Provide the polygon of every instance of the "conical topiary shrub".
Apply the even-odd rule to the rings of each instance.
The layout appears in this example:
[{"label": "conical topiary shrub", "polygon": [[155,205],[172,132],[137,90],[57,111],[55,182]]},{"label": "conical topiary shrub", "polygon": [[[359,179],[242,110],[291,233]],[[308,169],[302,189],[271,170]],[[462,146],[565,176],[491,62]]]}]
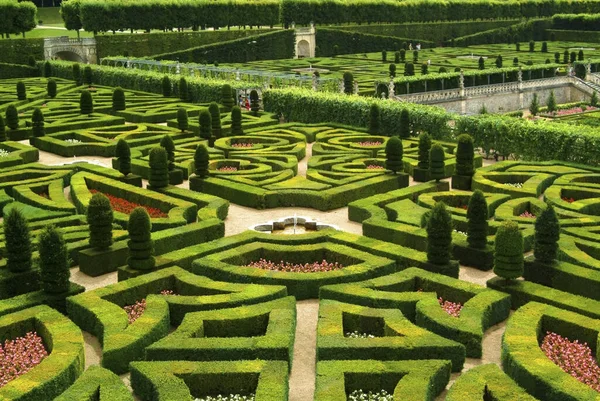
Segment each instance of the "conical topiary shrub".
[{"label": "conical topiary shrub", "polygon": [[72,77],[75,82],[76,82],[77,86],[79,86],[83,84],[83,79],[80,66],[77,62],[72,65]]},{"label": "conical topiary shrub", "polygon": [[49,79],[47,83],[47,96],[50,98],[55,98],[57,94],[57,85],[55,80],[53,79]]},{"label": "conical topiary shrub", "polygon": [[431,211],[426,227],[427,235],[427,260],[431,263],[438,265],[445,265],[449,264],[451,255],[452,235],[452,219],[450,213],[447,211],[446,206],[443,202],[437,202]]},{"label": "conical topiary shrub", "polygon": [[81,92],[80,99],[80,108],[81,114],[87,115],[91,115],[93,112],[93,102],[92,95],[88,90],[84,90]]},{"label": "conical topiary shrub", "polygon": [[401,173],[403,170],[403,147],[402,142],[400,138],[396,136],[392,136],[392,137],[388,139],[385,149],[386,157],[386,169],[391,170],[395,174],[400,171]]},{"label": "conical topiary shrub", "polygon": [[89,245],[93,248],[100,250],[108,249],[113,243],[112,227],[113,221],[113,211],[109,200],[103,193],[95,193],[90,200],[87,210],[87,219],[90,232]]},{"label": "conical topiary shrub", "polygon": [[175,146],[172,137],[167,134],[162,137],[160,142],[160,146],[164,148],[167,154],[168,164],[168,170],[170,171],[174,170],[175,166]]},{"label": "conical topiary shrub", "polygon": [[212,131],[212,135],[217,139],[222,138],[221,118],[219,105],[215,102],[211,102],[208,109],[211,115]]},{"label": "conical topiary shrub", "polygon": [[235,103],[233,96],[233,92],[231,86],[227,84],[226,84],[222,86],[221,91],[221,102],[225,108],[227,110],[231,110]]},{"label": "conical topiary shrub", "polygon": [[499,276],[507,280],[513,280],[523,275],[524,259],[523,254],[524,248],[523,241],[523,237],[517,223],[513,221],[504,221],[498,229],[496,233],[495,242],[494,267],[494,273]]},{"label": "conical topiary shrub", "polygon": [[114,111],[118,111],[125,110],[126,108],[126,101],[125,94],[122,88],[118,87],[114,89],[112,96],[112,110]]},{"label": "conical topiary shrub", "polygon": [[6,129],[4,121],[4,119],[1,114],[0,117],[0,142],[2,142],[6,141],[7,137],[6,136]]},{"label": "conical topiary shrub", "polygon": [[6,124],[11,130],[15,130],[19,128],[19,117],[17,109],[14,105],[13,106],[12,104],[7,107],[6,112]]},{"label": "conical topiary shrub", "polygon": [[48,78],[52,76],[52,66],[50,62],[48,61],[47,60],[44,64],[44,77]]},{"label": "conical topiary shrub", "polygon": [[38,240],[39,261],[41,285],[45,293],[56,294],[66,293],[69,289],[70,267],[67,246],[61,233],[52,225],[45,227],[39,235]]},{"label": "conical topiary shrub", "polygon": [[45,135],[44,118],[44,117],[43,113],[39,107],[37,107],[33,110],[32,117],[32,134],[36,137],[41,137]]},{"label": "conical topiary shrub", "polygon": [[435,180],[438,182],[445,177],[445,155],[444,148],[439,144],[434,144],[430,150],[430,178]]},{"label": "conical topiary shrub", "polygon": [[463,134],[458,137],[458,141],[456,151],[456,162],[455,173],[452,177],[452,187],[456,189],[467,190],[471,190],[471,183],[474,172],[474,149],[473,140],[471,136],[467,134]]},{"label": "conical topiary shrub", "polygon": [[400,137],[404,139],[410,138],[411,134],[410,121],[410,117],[409,113],[407,109],[403,109],[401,112],[400,117]]},{"label": "conical topiary shrub", "polygon": [[201,139],[207,140],[210,147],[214,146],[213,145],[212,136],[212,118],[210,112],[207,110],[203,110],[199,116],[199,135]]},{"label": "conical topiary shrub", "polygon": [[115,156],[118,160],[119,166],[119,171],[125,176],[131,173],[131,153],[130,148],[127,142],[123,139],[119,139],[116,146],[115,151]]},{"label": "conical topiary shrub", "polygon": [[27,99],[27,95],[26,88],[25,84],[21,81],[18,81],[16,87],[16,91],[18,100],[22,101]]},{"label": "conical topiary shrub", "polygon": [[428,170],[429,168],[429,158],[431,146],[431,139],[428,133],[422,133],[419,135],[418,150],[418,168]]},{"label": "conical topiary shrub", "polygon": [[181,107],[177,109],[177,114],[178,128],[183,132],[185,132],[188,128],[188,116],[187,111],[185,108]]},{"label": "conical topiary shrub", "polygon": [[187,82],[185,78],[181,77],[179,81],[178,92],[179,90],[179,98],[184,101],[186,101],[188,97],[188,86]]},{"label": "conical topiary shrub", "polygon": [[209,173],[209,154],[206,146],[201,144],[197,147],[194,155],[195,173],[198,177],[203,178],[208,177]]},{"label": "conical topiary shrub", "polygon": [[92,70],[90,66],[86,66],[84,69],[83,77],[85,85],[91,86],[93,82],[93,74]]},{"label": "conical topiary shrub", "polygon": [[242,114],[241,109],[239,106],[235,106],[232,108],[231,117],[231,132],[233,136],[239,136],[244,135],[244,133],[242,127]]},{"label": "conical topiary shrub", "polygon": [[352,73],[350,72],[344,72],[343,77],[344,94],[353,94],[354,88],[354,78]]},{"label": "conical topiary shrub", "polygon": [[134,209],[130,215],[128,223],[129,241],[128,240],[129,255],[127,262],[129,267],[136,270],[150,270],[155,267],[154,250],[153,242],[151,238],[151,234],[152,226],[150,218],[145,208],[138,207]]},{"label": "conical topiary shrub", "polygon": [[534,255],[536,260],[542,263],[552,263],[556,258],[558,250],[558,241],[560,237],[560,226],[558,218],[554,209],[551,205],[548,205],[546,209],[537,217],[534,226]]},{"label": "conical topiary shrub", "polygon": [[172,92],[171,83],[171,82],[168,76],[165,75],[162,79],[161,86],[162,84],[162,92],[164,97],[170,97]]},{"label": "conical topiary shrub", "polygon": [[250,105],[252,113],[254,116],[258,116],[258,114],[260,110],[259,96],[257,91],[253,89],[250,93]]},{"label": "conical topiary shrub", "polygon": [[12,208],[9,213],[5,218],[3,224],[5,239],[7,266],[8,270],[12,272],[21,272],[30,270],[32,265],[32,254],[30,233],[28,224],[22,213],[17,208]]},{"label": "conical topiary shrub", "polygon": [[167,187],[169,184],[168,159],[166,150],[162,147],[156,147],[150,150],[149,157],[150,174],[149,181],[150,188],[158,189]]},{"label": "conical topiary shrub", "polygon": [[380,129],[380,108],[378,104],[376,103],[372,103],[370,107],[369,120],[369,133],[374,134],[378,134]]},{"label": "conical topiary shrub", "polygon": [[467,241],[470,247],[481,249],[485,248],[487,244],[488,222],[488,206],[485,196],[482,191],[476,190],[471,196],[468,203],[467,216],[468,223],[467,228]]}]

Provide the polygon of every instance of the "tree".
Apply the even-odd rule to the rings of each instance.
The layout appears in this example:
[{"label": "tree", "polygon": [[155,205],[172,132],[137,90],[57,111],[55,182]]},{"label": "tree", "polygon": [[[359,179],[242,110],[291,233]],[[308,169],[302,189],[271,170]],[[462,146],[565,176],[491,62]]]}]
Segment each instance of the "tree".
[{"label": "tree", "polygon": [[418,152],[418,168],[425,170],[429,170],[429,154],[431,146],[431,140],[430,135],[424,132],[419,135]]},{"label": "tree", "polygon": [[72,77],[74,81],[75,81],[77,86],[79,86],[83,84],[83,82],[80,65],[78,63],[74,63],[72,66]]},{"label": "tree", "polygon": [[481,190],[474,191],[469,200],[467,211],[467,241],[470,247],[481,249],[485,248],[487,244],[488,222],[488,206],[485,196]]},{"label": "tree", "polygon": [[497,68],[502,68],[503,66],[503,59],[501,55],[499,55],[496,57],[495,64]]},{"label": "tree", "polygon": [[32,260],[31,239],[28,224],[23,214],[16,208],[12,208],[9,213],[5,218],[3,225],[4,229],[7,265],[10,272],[21,272],[30,270],[32,265]]},{"label": "tree", "polygon": [[89,245],[93,248],[100,250],[108,249],[113,243],[112,225],[113,223],[113,211],[109,200],[103,193],[95,193],[90,200],[87,210],[87,219],[89,226],[90,236],[89,241]]},{"label": "tree", "polygon": [[13,105],[11,104],[7,107],[6,112],[6,124],[11,130],[15,130],[19,128],[19,118],[17,108]]},{"label": "tree", "polygon": [[155,267],[154,250],[154,245],[151,236],[152,225],[149,214],[144,207],[136,207],[129,216],[128,226],[129,238],[128,244],[129,252],[129,256],[127,260],[128,265],[131,269],[138,270],[150,270]]},{"label": "tree", "polygon": [[181,107],[179,108],[178,109],[177,114],[178,128],[183,132],[185,132],[188,128],[188,116],[187,111],[185,108]]},{"label": "tree", "polygon": [[25,84],[21,81],[18,81],[16,85],[16,91],[18,100],[22,101],[27,99],[27,93]]},{"label": "tree", "polygon": [[258,93],[255,89],[250,92],[250,105],[252,113],[254,116],[258,116],[258,115],[260,108],[259,98]]},{"label": "tree", "polygon": [[428,73],[428,63],[424,62],[423,64],[422,62],[421,69],[421,74],[423,75],[427,75]]},{"label": "tree", "polygon": [[376,103],[372,103],[370,107],[369,122],[369,133],[373,134],[377,134],[379,133],[380,125],[380,108],[378,104]]},{"label": "tree", "polygon": [[166,74],[162,79],[161,83],[162,85],[162,93],[164,97],[170,97],[171,95],[172,90],[171,89],[171,83],[169,78]]},{"label": "tree", "polygon": [[532,116],[536,116],[538,114],[539,110],[539,105],[538,98],[536,93],[534,93],[533,96],[533,98],[530,104],[529,109],[530,112]]},{"label": "tree", "polygon": [[91,93],[87,90],[83,90],[81,93],[80,98],[80,108],[81,114],[87,115],[91,115],[93,112],[93,101]]},{"label": "tree", "polygon": [[458,141],[456,151],[456,174],[463,176],[472,176],[474,172],[474,166],[473,168],[474,158],[474,147],[473,140],[471,136],[467,134],[463,134],[458,137]]},{"label": "tree", "polygon": [[531,40],[529,43],[529,52],[534,52],[535,50],[535,41]]},{"label": "tree", "polygon": [[386,62],[387,60],[387,51],[383,50],[381,54],[382,56],[382,62]]},{"label": "tree", "polygon": [[391,170],[395,175],[398,171],[403,172],[403,148],[402,141],[398,136],[393,136],[388,139],[385,149],[386,155],[386,169]]},{"label": "tree", "polygon": [[44,291],[51,294],[58,294],[65,293],[69,290],[70,266],[67,247],[62,234],[52,225],[44,227],[38,238],[39,263],[40,269],[41,286]]},{"label": "tree", "polygon": [[57,94],[57,85],[55,80],[53,79],[49,79],[47,83],[47,93],[48,97],[53,98],[55,98]]},{"label": "tree", "polygon": [[165,134],[161,139],[160,146],[164,148],[167,154],[168,166],[168,170],[170,171],[174,170],[175,166],[175,146],[172,138],[169,134]]},{"label": "tree", "polygon": [[542,44],[541,51],[543,53],[548,53],[548,46],[547,42],[544,41]]},{"label": "tree", "polygon": [[352,73],[350,72],[344,72],[343,77],[344,93],[347,94],[353,94],[354,88],[354,78]]},{"label": "tree", "polygon": [[484,70],[485,68],[485,61],[483,57],[481,55],[478,61],[478,66],[479,70]]},{"label": "tree", "polygon": [[233,91],[230,85],[226,84],[222,86],[221,91],[221,102],[227,111],[231,110],[235,103],[233,95]]},{"label": "tree", "polygon": [[52,76],[52,66],[49,60],[44,63],[44,77],[48,78]]},{"label": "tree", "polygon": [[189,100],[188,99],[188,85],[186,79],[182,76],[179,81],[178,91],[179,95],[179,98],[183,101]]},{"label": "tree", "polygon": [[233,136],[239,136],[244,135],[244,133],[242,127],[242,114],[241,109],[239,106],[235,106],[232,108],[231,115],[231,132]]},{"label": "tree", "polygon": [[430,166],[429,170],[431,179],[435,179],[437,183],[438,182],[445,177],[445,154],[444,149],[441,145],[436,143],[431,147],[430,152]]},{"label": "tree", "polygon": [[551,91],[549,97],[547,101],[547,108],[548,112],[553,113],[557,110],[557,106],[555,97],[554,92],[555,91]]},{"label": "tree", "polygon": [[125,94],[122,88],[118,87],[114,89],[112,96],[112,110],[115,111],[125,110],[126,108],[126,103]]},{"label": "tree", "polygon": [[90,66],[85,66],[84,71],[84,83],[89,86],[88,87],[92,85],[93,81],[93,74],[92,70]]},{"label": "tree", "polygon": [[515,66],[515,67],[519,65],[519,59],[516,57],[514,57],[513,60],[513,66]]},{"label": "tree", "polygon": [[576,61],[577,57],[577,53],[573,51],[570,54],[570,63],[574,63]]},{"label": "tree", "polygon": [[219,105],[215,102],[211,102],[208,108],[208,110],[211,116],[212,130],[212,135],[217,139],[222,137],[221,120],[220,110]]},{"label": "tree", "polygon": [[169,183],[168,157],[167,152],[163,147],[156,147],[151,149],[149,155],[150,176],[148,182],[151,187],[158,189],[167,187]]},{"label": "tree", "polygon": [[195,173],[198,177],[203,178],[208,177],[209,173],[209,154],[207,148],[201,143],[196,149],[194,156]]},{"label": "tree", "polygon": [[118,160],[119,164],[119,171],[125,176],[131,173],[131,155],[130,148],[127,142],[123,139],[119,139],[116,146],[115,151],[115,156]]},{"label": "tree", "polygon": [[199,116],[199,137],[208,141],[210,147],[214,146],[214,141],[212,137],[212,118],[210,112],[207,110],[203,110]]},{"label": "tree", "polygon": [[437,202],[432,209],[426,226],[427,238],[427,258],[428,262],[438,265],[446,265],[450,262],[452,239],[452,219],[450,213],[447,211],[446,206],[443,202]]},{"label": "tree", "polygon": [[43,113],[39,107],[35,107],[32,113],[32,134],[36,137],[41,137],[45,135],[44,118]]},{"label": "tree", "polygon": [[4,119],[1,114],[0,117],[0,142],[2,142],[6,141],[7,137],[6,136],[6,130],[4,120]]},{"label": "tree", "polygon": [[494,273],[499,276],[507,280],[515,279],[522,276],[524,263],[523,258],[523,237],[516,222],[508,220],[503,222],[497,231],[495,241],[494,266]]},{"label": "tree", "polygon": [[410,62],[408,62],[405,64],[405,68],[404,75],[407,76],[413,76],[415,75],[414,68],[414,64]]},{"label": "tree", "polygon": [[598,96],[596,91],[594,91],[591,97],[590,101],[590,105],[594,107],[598,106]]},{"label": "tree", "polygon": [[542,263],[552,263],[556,259],[558,248],[558,241],[560,237],[560,226],[558,218],[554,209],[551,205],[547,205],[546,209],[537,217],[534,226],[534,255],[536,260]]},{"label": "tree", "polygon": [[393,63],[389,65],[389,75],[392,79],[393,78],[396,76],[396,68],[397,70],[396,64]]},{"label": "tree", "polygon": [[403,139],[407,139],[411,136],[410,119],[409,113],[407,109],[405,108],[406,109],[402,109],[400,116],[400,137]]}]

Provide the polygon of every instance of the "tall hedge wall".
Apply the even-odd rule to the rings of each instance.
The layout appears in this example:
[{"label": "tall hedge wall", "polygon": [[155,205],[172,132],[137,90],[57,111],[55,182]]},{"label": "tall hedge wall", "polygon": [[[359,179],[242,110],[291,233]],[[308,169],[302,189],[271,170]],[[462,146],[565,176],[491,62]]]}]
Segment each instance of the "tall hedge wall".
[{"label": "tall hedge wall", "polygon": [[180,51],[158,54],[151,57],[157,60],[172,60],[177,59],[183,62],[210,63],[216,62],[225,63],[248,62],[246,61],[280,59],[293,58],[295,51],[295,34],[293,30],[278,30],[280,31],[271,32],[215,44],[196,47]]},{"label": "tall hedge wall", "polygon": [[545,31],[553,25],[550,19],[534,19],[506,27],[502,27],[475,33],[451,39],[450,43],[455,46],[466,46],[482,44],[497,43],[512,43],[518,41],[527,42],[530,40],[548,40],[548,33]]},{"label": "tall hedge wall", "polygon": [[30,55],[34,57],[37,60],[44,60],[44,39],[42,38],[29,39],[25,38],[19,38],[17,39],[10,39],[0,40],[0,49],[1,61],[4,63],[23,64],[27,64]]},{"label": "tall hedge wall", "polygon": [[600,31],[600,14],[557,14],[552,17],[553,29],[563,29],[567,30],[575,28],[585,31]]},{"label": "tall hedge wall", "polygon": [[37,67],[32,67],[18,64],[0,63],[0,79],[13,78],[20,78],[33,77],[39,75],[39,71]]},{"label": "tall hedge wall", "polygon": [[[318,48],[317,57],[332,56],[338,54],[349,54],[360,53],[377,52],[385,49],[391,51],[400,50],[404,41],[410,41],[410,39],[346,31],[342,29],[318,28],[316,31],[316,44]],[[420,41],[424,48],[434,46],[433,42]],[[337,46],[336,50],[333,46]]]},{"label": "tall hedge wall", "polygon": [[[255,30],[241,29],[235,29],[233,30],[202,31],[166,32],[154,32],[147,34],[121,34],[117,35],[109,34],[96,36],[97,49],[98,57],[121,56],[126,55],[132,57],[144,57],[162,53],[177,51],[205,45],[227,41],[268,32],[268,29]],[[70,0],[64,4],[69,3],[74,0]]]},{"label": "tall hedge wall", "polygon": [[552,30],[547,31],[549,36],[553,37],[556,41],[568,41],[579,42],[596,43],[600,42],[600,31],[591,31],[569,30]]},{"label": "tall hedge wall", "polygon": [[28,1],[20,2],[13,0],[0,0],[0,33],[5,34],[14,34],[23,33],[32,30],[37,24],[37,7],[32,3]]}]

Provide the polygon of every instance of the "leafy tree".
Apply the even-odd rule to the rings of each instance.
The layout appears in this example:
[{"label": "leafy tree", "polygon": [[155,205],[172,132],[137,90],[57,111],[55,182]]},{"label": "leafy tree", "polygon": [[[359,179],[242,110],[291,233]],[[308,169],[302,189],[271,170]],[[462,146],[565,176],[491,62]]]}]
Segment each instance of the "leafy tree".
[{"label": "leafy tree", "polygon": [[422,62],[421,69],[421,74],[423,75],[427,75],[428,73],[428,65],[425,61],[423,64]]},{"label": "leafy tree", "polygon": [[503,66],[503,60],[502,55],[499,55],[496,57],[495,64],[497,68],[502,68]]},{"label": "leafy tree", "polygon": [[244,135],[244,133],[242,127],[242,114],[241,109],[239,106],[235,106],[232,108],[231,115],[231,132],[233,136],[239,136]]},{"label": "leafy tree", "polygon": [[556,259],[558,248],[558,241],[560,237],[560,227],[558,218],[554,209],[551,205],[548,205],[546,209],[537,217],[534,226],[534,255],[536,260],[545,263],[552,263]]},{"label": "leafy tree", "polygon": [[369,122],[369,133],[373,134],[377,134],[379,133],[380,125],[380,108],[378,104],[376,103],[372,103],[370,107]]},{"label": "leafy tree", "polygon": [[177,114],[178,128],[183,132],[185,132],[188,128],[188,116],[187,111],[185,108],[181,107],[179,108],[178,109]]},{"label": "leafy tree", "polygon": [[443,202],[437,202],[431,211],[426,227],[427,235],[427,260],[431,263],[438,265],[446,265],[450,262],[452,239],[452,219],[450,213],[447,211],[446,206]]},{"label": "leafy tree", "polygon": [[155,267],[154,248],[153,240],[151,238],[152,223],[146,209],[142,207],[136,207],[129,216],[128,228],[129,236],[128,246],[129,250],[129,255],[127,262],[129,267],[136,270],[150,270]]},{"label": "leafy tree", "polygon": [[529,109],[530,112],[532,116],[536,116],[538,114],[539,110],[539,103],[538,98],[536,93],[534,93],[533,96],[533,98],[530,104]]},{"label": "leafy tree", "polygon": [[484,70],[485,68],[485,61],[483,57],[481,55],[478,61],[478,66],[479,70]]},{"label": "leafy tree", "polygon": [[162,93],[164,97],[170,97],[172,92],[171,86],[171,82],[168,76],[166,74],[162,79],[161,83],[162,87]]},{"label": "leafy tree", "polygon": [[188,99],[188,85],[186,79],[182,76],[179,81],[178,91],[179,93],[179,98],[183,101],[189,100]]},{"label": "leafy tree", "polygon": [[554,93],[552,90],[547,101],[547,108],[548,112],[553,113],[557,110],[557,105]]},{"label": "leafy tree", "polygon": [[27,99],[27,93],[25,84],[21,81],[18,81],[16,85],[16,91],[18,100],[20,100],[22,101]]},{"label": "leafy tree", "polygon": [[81,114],[87,115],[91,115],[92,114],[94,109],[93,105],[93,101],[91,93],[87,90],[83,90],[81,93],[80,98],[80,108]]},{"label": "leafy tree", "polygon": [[113,243],[112,225],[113,223],[113,211],[109,200],[103,193],[95,193],[90,200],[87,210],[87,219],[90,232],[89,245],[93,248],[100,250],[108,249]]},{"label": "leafy tree", "polygon": [[596,91],[594,91],[591,97],[590,101],[590,105],[594,107],[598,106],[598,96]]},{"label": "leafy tree", "polygon": [[126,108],[126,103],[125,94],[122,88],[118,87],[114,89],[112,96],[112,110],[115,111],[125,110]]},{"label": "leafy tree", "polygon": [[6,130],[4,120],[4,119],[1,114],[0,117],[0,142],[2,142],[6,141],[7,137],[6,136]]},{"label": "leafy tree", "polygon": [[403,172],[403,147],[402,142],[400,138],[396,136],[393,136],[388,139],[385,149],[386,155],[386,169],[391,170],[395,175],[398,171]]},{"label": "leafy tree", "polygon": [[428,134],[424,132],[419,135],[418,152],[418,168],[426,170],[430,169],[429,168],[429,154],[431,147],[431,138]]},{"label": "leafy tree", "polygon": [[394,62],[395,64],[399,64],[401,61],[401,53],[398,51],[396,51],[394,55]]},{"label": "leafy tree", "polygon": [[167,134],[162,137],[160,142],[160,146],[164,148],[167,154],[168,164],[168,170],[170,171],[174,170],[175,166],[175,146],[172,137]]},{"label": "leafy tree", "polygon": [[44,118],[43,113],[39,107],[36,107],[32,113],[32,134],[36,137],[41,137],[45,135]]},{"label": "leafy tree", "polygon": [[67,247],[62,234],[52,225],[45,227],[38,237],[38,245],[41,285],[44,291],[51,294],[58,294],[65,293],[69,290],[70,266]]},{"label": "leafy tree", "polygon": [[407,62],[405,65],[404,75],[407,76],[414,76],[415,74],[414,68],[414,64],[410,62]]},{"label": "leafy tree", "polygon": [[534,52],[535,50],[535,41],[531,40],[529,43],[529,52]]},{"label": "leafy tree", "polygon": [[543,53],[548,53],[548,46],[547,42],[544,41],[542,44],[541,51]]},{"label": "leafy tree", "polygon": [[89,86],[91,86],[93,82],[93,74],[92,70],[90,66],[85,66],[84,71],[83,78],[84,76],[84,83]]},{"label": "leafy tree", "polygon": [[83,84],[83,79],[80,66],[77,62],[72,65],[72,77],[74,81],[75,81],[77,86],[79,86]]},{"label": "leafy tree", "polygon": [[488,223],[488,206],[485,196],[481,190],[474,191],[469,200],[467,212],[467,218],[468,222],[467,229],[467,241],[470,247],[481,249],[485,248],[487,243]]},{"label": "leafy tree", "polygon": [[221,102],[225,108],[227,110],[231,110],[235,104],[235,102],[233,96],[233,91],[230,85],[226,84],[222,86],[221,91]]},{"label": "leafy tree", "polygon": [[162,147],[156,147],[150,150],[149,156],[150,176],[148,181],[150,186],[155,189],[158,189],[167,187],[169,183],[168,155],[166,150]]},{"label": "leafy tree", "polygon": [[194,156],[195,172],[196,175],[201,178],[206,178],[209,174],[209,154],[207,148],[201,143],[196,149]]},{"label": "leafy tree", "polygon": [[6,112],[6,124],[11,130],[15,130],[19,128],[19,118],[17,108],[13,105],[11,104],[7,107]]},{"label": "leafy tree", "polygon": [[343,76],[344,92],[346,94],[353,94],[354,88],[354,78],[352,73],[350,72],[344,72]]},{"label": "leafy tree", "polygon": [[254,116],[258,116],[258,115],[260,108],[259,98],[258,93],[255,89],[250,92],[250,104],[251,110]]},{"label": "leafy tree", "polygon": [[474,166],[473,168],[474,158],[474,147],[473,140],[471,136],[467,134],[463,134],[458,137],[458,141],[456,151],[456,174],[463,176],[472,176],[474,172]]},{"label": "leafy tree", "polygon": [[382,56],[382,62],[386,62],[387,60],[387,51],[383,50],[381,54]]},{"label": "leafy tree", "polygon": [[430,152],[430,167],[429,169],[430,173],[430,177],[438,182],[445,177],[445,154],[444,149],[441,145],[436,143],[431,147]]},{"label": "leafy tree", "polygon": [[402,139],[406,139],[410,137],[411,136],[410,121],[409,111],[406,108],[401,111],[400,118],[400,136]]},{"label": "leafy tree", "polygon": [[211,102],[208,108],[208,110],[211,116],[212,131],[212,135],[217,139],[222,137],[221,118],[220,110],[219,105],[215,102]]},{"label": "leafy tree", "polygon": [[522,276],[524,263],[523,256],[523,251],[524,247],[522,234],[516,222],[512,221],[504,221],[498,229],[496,235],[495,242],[494,265],[494,273],[499,276],[507,280],[515,279]]},{"label": "leafy tree", "polygon": [[10,272],[21,272],[30,270],[32,265],[32,259],[31,238],[28,224],[23,214],[16,208],[12,208],[9,213],[5,218],[3,226],[4,228],[7,265]]},{"label": "leafy tree", "polygon": [[48,61],[47,60],[44,64],[44,77],[48,78],[52,76],[52,66],[50,62]]},{"label": "leafy tree", "polygon": [[47,84],[47,93],[48,97],[53,98],[55,98],[57,94],[57,85],[55,80],[53,79],[48,79]]},{"label": "leafy tree", "polygon": [[131,155],[130,148],[127,142],[123,139],[119,139],[116,146],[115,151],[115,155],[118,160],[119,164],[119,171],[125,176],[131,173]]},{"label": "leafy tree", "polygon": [[396,64],[393,63],[389,65],[389,75],[392,79],[393,78],[396,76],[396,68],[397,70]]}]

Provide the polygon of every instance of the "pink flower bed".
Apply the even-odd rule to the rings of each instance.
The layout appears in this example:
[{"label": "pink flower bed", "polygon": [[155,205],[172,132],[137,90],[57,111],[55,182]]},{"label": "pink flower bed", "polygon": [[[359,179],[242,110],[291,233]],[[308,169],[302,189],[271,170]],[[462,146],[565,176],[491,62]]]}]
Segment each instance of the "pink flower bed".
[{"label": "pink flower bed", "polygon": [[577,340],[571,342],[568,338],[559,335],[548,331],[541,345],[542,350],[548,358],[564,371],[596,391],[600,392],[600,367],[595,359],[589,346],[585,343],[581,343]]},{"label": "pink flower bed", "polygon": [[[128,316],[128,323],[131,324],[135,322],[144,312],[146,308],[146,300],[145,298],[132,305],[128,305],[123,307]],[[162,295],[177,295],[174,291],[170,290],[163,290],[159,293]]]},{"label": "pink flower bed", "polygon": [[361,146],[365,147],[378,146],[382,145],[382,142],[378,141],[366,141],[364,142],[359,142],[358,144]]},{"label": "pink flower bed", "polygon": [[249,263],[246,267],[252,267],[261,269],[286,272],[309,273],[323,272],[336,270],[344,268],[342,267],[344,266],[336,262],[330,263],[325,260],[318,262],[299,264],[281,261],[279,262],[273,262],[262,258],[257,261]]},{"label": "pink flower bed", "polygon": [[568,203],[572,203],[576,201],[574,200],[576,199],[572,198],[563,197],[562,200],[568,202]]},{"label": "pink flower bed", "polygon": [[34,332],[28,332],[25,336],[16,338],[12,340],[6,340],[3,346],[0,344],[0,387],[2,387],[11,381],[28,372],[42,361],[48,354],[44,346],[42,338]]},{"label": "pink flower bed", "polygon": [[548,115],[556,117],[560,116],[564,116],[582,113],[584,112],[597,110],[599,108],[591,106],[586,106],[586,107],[585,111],[582,107],[578,106],[580,107],[575,107],[568,109],[557,110],[557,111],[551,114],[549,113],[544,113],[544,115]]},{"label": "pink flower bed", "polygon": [[224,172],[233,172],[238,171],[237,167],[231,166],[225,166],[218,168],[217,171]]},{"label": "pink flower bed", "polygon": [[438,301],[442,309],[451,316],[459,318],[463,305],[459,303],[456,303],[445,300],[444,301],[442,297],[438,297]]},{"label": "pink flower bed", "polygon": [[237,148],[252,148],[253,146],[253,144],[251,143],[235,143],[230,145],[232,146],[230,147]]},{"label": "pink flower bed", "polygon": [[523,213],[519,215],[519,217],[526,218],[536,218],[536,216],[528,211],[527,211],[523,212]]},{"label": "pink flower bed", "polygon": [[384,167],[382,166],[370,164],[369,166],[368,164],[366,168],[371,170],[384,169]]}]

